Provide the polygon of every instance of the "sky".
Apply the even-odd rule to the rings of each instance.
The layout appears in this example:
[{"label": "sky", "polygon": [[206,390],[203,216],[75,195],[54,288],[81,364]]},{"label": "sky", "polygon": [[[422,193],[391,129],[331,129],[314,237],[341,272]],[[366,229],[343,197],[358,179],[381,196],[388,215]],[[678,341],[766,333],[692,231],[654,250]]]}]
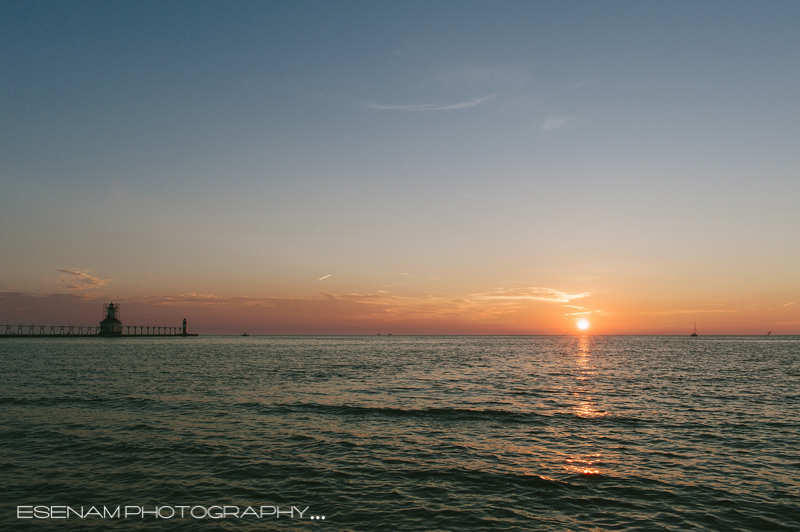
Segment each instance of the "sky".
[{"label": "sky", "polygon": [[690,334],[695,323],[702,334],[800,334],[800,2],[652,2],[442,2],[3,1],[0,12],[0,324],[97,324],[108,301],[119,303],[123,325],[179,325],[184,316],[195,333],[213,334],[575,334],[578,319],[589,320],[591,334]]}]

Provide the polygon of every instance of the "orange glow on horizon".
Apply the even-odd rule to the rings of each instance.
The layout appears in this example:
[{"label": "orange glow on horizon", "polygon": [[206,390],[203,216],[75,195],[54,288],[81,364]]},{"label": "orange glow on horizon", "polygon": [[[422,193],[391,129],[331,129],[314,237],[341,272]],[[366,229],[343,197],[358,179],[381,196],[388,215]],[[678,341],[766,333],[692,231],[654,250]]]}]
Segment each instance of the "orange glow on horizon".
[{"label": "orange glow on horizon", "polygon": [[[113,300],[123,305],[123,326],[156,322],[178,326],[187,317],[191,332],[202,334],[303,334],[546,334],[580,335],[653,334],[690,335],[696,320],[700,335],[730,334],[795,335],[800,328],[800,306],[784,296],[777,296],[755,307],[744,307],[742,302],[726,301],[704,306],[692,299],[662,303],[652,300],[628,300],[603,296],[586,297],[581,310],[588,308],[595,320],[573,315],[565,320],[565,302],[554,298],[563,294],[540,293],[484,292],[458,297],[405,295],[382,292],[346,293],[321,292],[317,295],[297,298],[237,296],[197,293],[150,296],[134,296],[106,290],[107,294],[96,293],[33,294],[0,291],[0,323],[55,324],[71,322],[82,326],[97,325],[99,305]],[[581,328],[582,321],[589,326]]]}]

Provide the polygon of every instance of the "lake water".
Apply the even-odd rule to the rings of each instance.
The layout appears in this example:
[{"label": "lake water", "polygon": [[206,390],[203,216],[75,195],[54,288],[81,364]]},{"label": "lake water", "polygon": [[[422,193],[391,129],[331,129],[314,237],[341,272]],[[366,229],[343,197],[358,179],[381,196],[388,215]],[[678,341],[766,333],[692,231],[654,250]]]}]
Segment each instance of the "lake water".
[{"label": "lake water", "polygon": [[76,339],[2,339],[0,397],[0,530],[416,530],[800,530],[800,337],[239,337]]}]

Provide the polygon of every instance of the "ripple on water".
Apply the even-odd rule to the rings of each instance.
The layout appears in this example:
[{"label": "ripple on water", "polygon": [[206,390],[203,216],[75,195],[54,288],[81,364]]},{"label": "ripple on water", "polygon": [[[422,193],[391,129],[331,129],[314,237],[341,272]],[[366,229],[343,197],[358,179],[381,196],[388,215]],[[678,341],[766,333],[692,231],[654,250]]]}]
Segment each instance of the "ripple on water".
[{"label": "ripple on water", "polygon": [[[17,527],[13,504],[211,504],[308,506],[338,530],[583,530],[800,530],[798,485],[800,430],[795,420],[800,377],[800,339],[704,338],[702,343],[673,337],[316,337],[208,338],[176,342],[142,339],[103,344],[81,341],[9,340],[0,343],[0,353],[6,376],[0,384],[0,466],[6,503],[0,516],[0,528]],[[47,529],[103,530],[107,523],[90,520],[36,523]],[[125,519],[114,525],[130,529],[152,528],[152,523]],[[180,529],[208,529],[209,520],[185,520]],[[242,520],[214,521],[223,530],[253,525]],[[311,523],[282,522],[281,529],[302,529]]]}]

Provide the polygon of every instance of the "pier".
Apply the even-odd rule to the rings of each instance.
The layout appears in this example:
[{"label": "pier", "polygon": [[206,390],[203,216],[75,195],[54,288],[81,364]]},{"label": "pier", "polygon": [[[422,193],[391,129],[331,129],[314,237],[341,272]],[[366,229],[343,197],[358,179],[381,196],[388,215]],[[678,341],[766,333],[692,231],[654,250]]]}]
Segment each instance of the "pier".
[{"label": "pier", "polygon": [[199,334],[183,333],[182,327],[132,326],[122,326],[123,331],[119,334],[101,335],[99,326],[48,325],[10,325],[0,326],[0,331],[5,330],[4,334],[0,334],[0,338],[7,337],[107,337],[134,337],[197,336]]},{"label": "pier", "polygon": [[154,337],[180,337],[199,336],[187,332],[187,321],[184,317],[182,327],[161,326],[123,325],[119,319],[119,305],[110,302],[109,306],[104,305],[105,317],[98,326],[50,325],[37,325],[33,324],[27,325],[5,325],[5,334],[0,333],[0,338],[80,337],[129,337],[133,338]]}]

